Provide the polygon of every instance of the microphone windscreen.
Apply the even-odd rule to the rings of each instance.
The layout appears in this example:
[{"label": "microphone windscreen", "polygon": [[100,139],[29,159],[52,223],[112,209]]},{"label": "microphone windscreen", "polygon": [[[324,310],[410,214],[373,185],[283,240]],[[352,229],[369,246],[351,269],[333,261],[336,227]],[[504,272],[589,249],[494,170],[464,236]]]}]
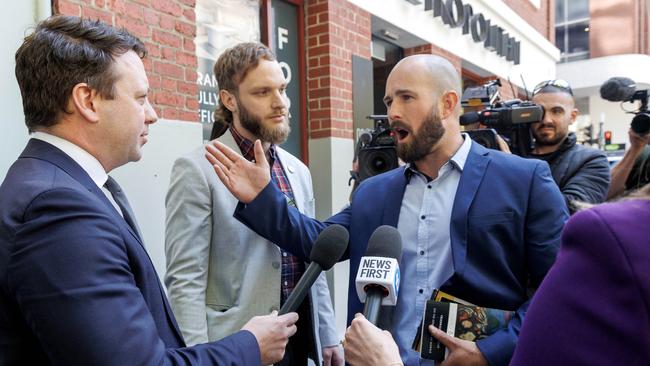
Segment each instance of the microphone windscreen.
[{"label": "microphone windscreen", "polygon": [[603,99],[610,101],[625,101],[631,98],[634,94],[636,90],[636,83],[632,80],[628,78],[622,77],[612,77],[602,84],[600,88],[600,94]]},{"label": "microphone windscreen", "polygon": [[369,239],[366,251],[365,256],[374,257],[394,258],[399,261],[402,251],[402,245],[401,236],[396,228],[388,225],[382,225],[375,230]]},{"label": "microphone windscreen", "polygon": [[459,119],[460,125],[468,125],[476,123],[480,121],[480,114],[477,112],[468,112],[461,115]]},{"label": "microphone windscreen", "polygon": [[336,224],[327,227],[320,233],[313,246],[310,255],[310,260],[319,264],[324,271],[330,269],[334,264],[338,262],[347,248],[348,245],[349,235],[348,231],[343,226]]}]

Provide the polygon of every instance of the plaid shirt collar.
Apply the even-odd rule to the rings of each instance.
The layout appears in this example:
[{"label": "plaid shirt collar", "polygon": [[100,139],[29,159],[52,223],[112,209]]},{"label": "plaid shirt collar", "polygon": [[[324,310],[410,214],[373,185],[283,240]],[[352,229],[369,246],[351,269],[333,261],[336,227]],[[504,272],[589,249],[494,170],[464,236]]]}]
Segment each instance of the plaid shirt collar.
[{"label": "plaid shirt collar", "polygon": [[[239,147],[243,157],[249,161],[253,161],[255,159],[254,148],[254,142],[241,135],[232,125],[229,129],[238,147]],[[269,153],[270,159],[269,164],[272,166],[277,159],[275,144],[271,144],[269,148]]]}]

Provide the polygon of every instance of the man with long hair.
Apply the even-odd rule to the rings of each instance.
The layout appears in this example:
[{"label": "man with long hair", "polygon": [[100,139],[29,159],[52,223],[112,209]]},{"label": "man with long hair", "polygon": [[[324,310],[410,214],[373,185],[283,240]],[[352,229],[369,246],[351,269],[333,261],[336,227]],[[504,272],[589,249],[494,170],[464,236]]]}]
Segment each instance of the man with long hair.
[{"label": "man with long hair", "polygon": [[[171,182],[166,201],[167,214],[166,241],[167,269],[166,281],[172,305],[184,334],[191,344],[224,338],[235,332],[251,317],[279,308],[284,303],[305,270],[305,263],[249,229],[231,216],[237,201],[220,181],[204,156],[206,150],[201,147],[174,162]],[[215,113],[214,138],[238,151],[250,161],[254,158],[253,141],[260,139],[273,180],[289,204],[309,216],[315,215],[310,171],[300,160],[278,146],[286,140],[290,131],[286,90],[287,83],[279,64],[269,49],[261,43],[241,43],[225,51],[214,66],[219,88],[219,105]],[[300,316],[297,334],[290,339],[282,365],[305,365],[309,357],[319,365],[341,365],[343,361],[334,326],[334,317],[326,277],[322,273],[298,311]]]}]

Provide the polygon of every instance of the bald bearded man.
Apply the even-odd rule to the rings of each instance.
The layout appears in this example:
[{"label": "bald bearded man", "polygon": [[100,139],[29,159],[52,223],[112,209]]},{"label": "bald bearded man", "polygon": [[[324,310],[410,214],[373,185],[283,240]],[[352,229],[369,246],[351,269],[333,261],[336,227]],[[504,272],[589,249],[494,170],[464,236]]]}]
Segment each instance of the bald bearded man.
[{"label": "bald bearded man", "polygon": [[507,327],[476,343],[452,338],[436,333],[449,346],[450,354],[445,365],[507,365],[512,355],[529,299],[529,288],[538,286],[552,264],[559,246],[560,233],[568,214],[563,198],[552,178],[547,164],[537,160],[528,160],[482,147],[460,131],[459,125],[461,84],[459,73],[447,60],[433,55],[415,55],[401,60],[389,74],[384,98],[391,126],[396,133],[398,154],[406,165],[365,180],[358,188],[347,208],[323,222],[312,219],[289,206],[277,186],[270,184],[269,168],[259,141],[255,145],[256,157],[254,164],[220,143],[208,146],[208,157],[223,183],[240,201],[235,213],[236,217],[256,232],[303,259],[307,259],[318,233],[327,225],[341,224],[350,231],[349,249],[344,259],[350,258],[348,309],[348,324],[363,307],[356,294],[354,282],[360,259],[365,252],[369,237],[379,225],[396,226],[402,237],[403,251],[401,262],[402,280],[397,306],[383,309],[379,326],[390,331],[397,342],[402,360],[408,365],[425,364],[411,348],[425,305],[433,290],[437,288],[478,305],[517,311]]}]

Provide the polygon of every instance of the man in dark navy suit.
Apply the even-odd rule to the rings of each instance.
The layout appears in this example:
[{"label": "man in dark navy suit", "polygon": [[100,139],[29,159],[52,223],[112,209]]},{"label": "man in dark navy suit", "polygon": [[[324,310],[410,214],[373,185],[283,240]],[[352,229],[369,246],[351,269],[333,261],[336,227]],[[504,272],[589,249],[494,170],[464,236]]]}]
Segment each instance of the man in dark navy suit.
[{"label": "man in dark navy suit", "polygon": [[40,23],[16,53],[16,74],[22,95],[26,124],[32,136],[24,151],[10,169],[0,188],[0,365],[251,365],[268,364],[282,359],[287,340],[296,330],[297,314],[256,316],[238,332],[219,341],[186,347],[152,263],[145,249],[134,217],[124,193],[107,173],[115,168],[141,158],[141,147],[147,142],[148,126],[158,119],[148,99],[149,85],[142,61],[146,51],[142,42],[124,30],[119,30],[99,22],[66,16],[54,16]]},{"label": "man in dark navy suit", "polygon": [[[507,365],[512,355],[530,298],[528,289],[537,287],[552,264],[559,246],[561,228],[568,216],[566,205],[546,163],[532,159],[525,159],[486,149],[461,133],[459,124],[461,85],[460,75],[449,61],[434,55],[414,55],[402,59],[389,74],[384,98],[389,121],[397,139],[397,154],[407,165],[365,180],[360,184],[347,208],[323,222],[316,221],[287,206],[276,185],[270,183],[269,170],[261,144],[257,142],[255,163],[248,161],[218,141],[207,144],[208,156],[219,177],[239,201],[234,216],[257,233],[299,257],[307,258],[317,234],[327,225],[340,224],[349,229],[350,239],[346,258],[350,259],[348,303],[348,324],[363,308],[355,292],[355,276],[373,230],[382,225],[395,226],[402,237],[401,280],[397,305],[382,310],[379,325],[395,337],[404,364],[408,366],[427,364],[411,347],[420,323],[426,302],[436,288],[477,305],[516,312],[507,326],[476,342],[456,339],[443,333],[433,333],[451,349],[444,365]],[[363,361],[372,362],[370,356]]]}]

